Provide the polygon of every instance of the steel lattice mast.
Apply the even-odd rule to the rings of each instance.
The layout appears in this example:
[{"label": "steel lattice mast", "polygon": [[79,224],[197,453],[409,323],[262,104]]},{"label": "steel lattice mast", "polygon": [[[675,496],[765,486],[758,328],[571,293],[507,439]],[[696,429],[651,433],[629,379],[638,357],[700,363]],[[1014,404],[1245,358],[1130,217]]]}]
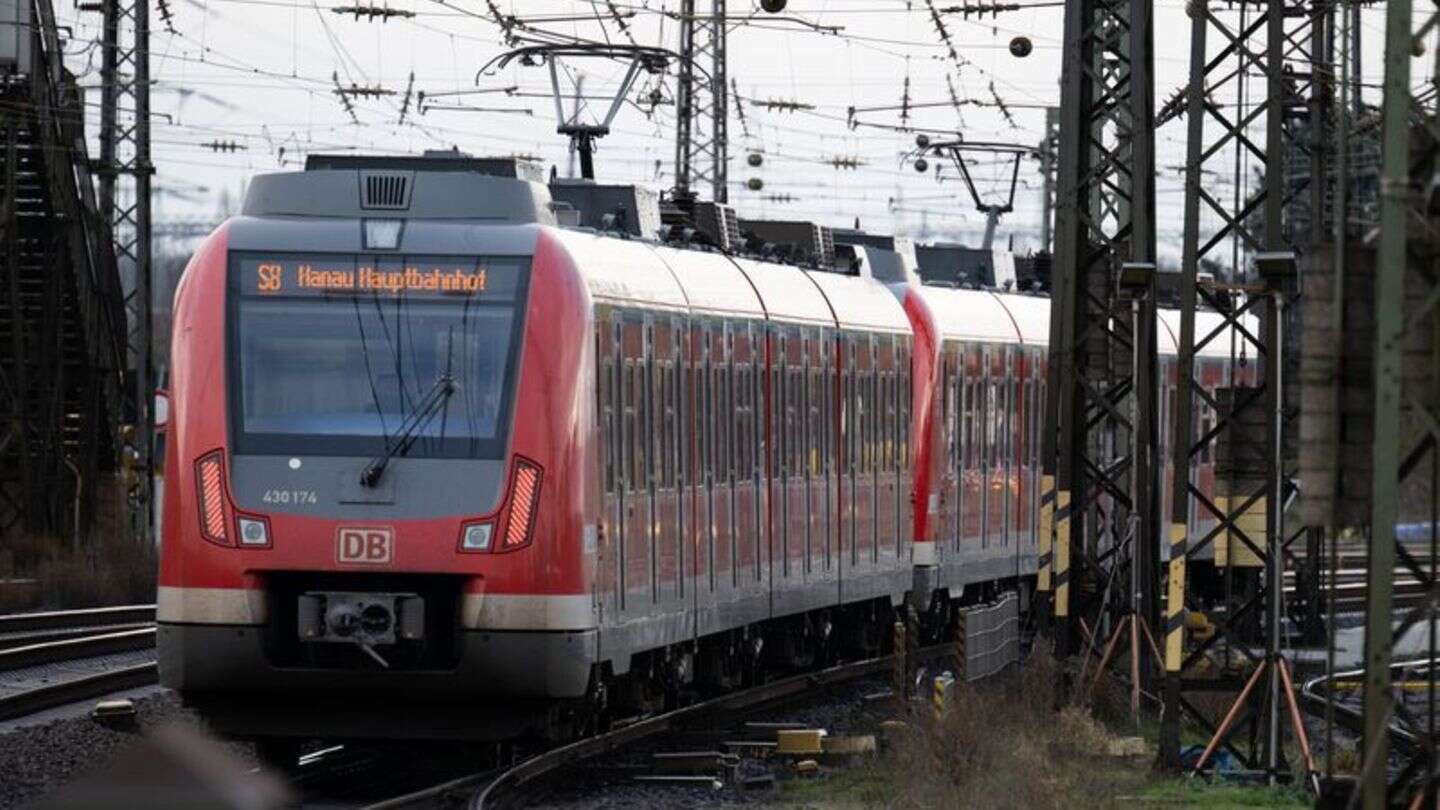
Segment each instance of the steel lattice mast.
[{"label": "steel lattice mast", "polygon": [[[1300,532],[1291,535],[1283,509],[1294,462],[1286,448],[1294,414],[1286,391],[1292,384],[1287,308],[1294,298],[1300,258],[1294,246],[1308,245],[1312,229],[1297,226],[1294,205],[1317,178],[1298,184],[1287,183],[1286,160],[1307,153],[1313,142],[1301,125],[1324,125],[1286,112],[1310,109],[1316,62],[1330,47],[1312,28],[1327,23],[1329,3],[1277,0],[1219,5],[1198,0],[1187,5],[1192,23],[1189,83],[1161,117],[1186,116],[1187,148],[1175,429],[1171,450],[1174,471],[1169,518],[1169,565],[1164,647],[1166,678],[1161,736],[1161,761],[1178,767],[1181,714],[1215,730],[1216,724],[1185,701],[1186,670],[1213,649],[1240,649],[1269,668],[1260,748],[1242,756],[1247,767],[1276,773],[1281,767],[1282,674],[1280,597],[1285,555]],[[1188,652],[1183,644],[1188,562],[1210,550],[1230,581],[1224,620],[1213,637]],[[1231,367],[1242,371],[1223,380],[1203,380],[1195,358],[1218,340],[1230,341]],[[1194,484],[1196,464],[1214,454],[1216,497],[1211,501]],[[1200,331],[1196,322],[1201,307],[1221,315],[1220,325]],[[1245,165],[1264,167],[1263,181],[1250,189]],[[1230,197],[1215,190],[1216,178],[1229,177],[1235,185]],[[1220,733],[1213,742],[1237,752]],[[1238,682],[1228,685],[1243,696],[1251,693]]]},{"label": "steel lattice mast", "polygon": [[725,0],[712,0],[710,13],[697,13],[695,0],[683,0],[680,15],[680,74],[676,97],[675,197],[688,202],[708,183],[712,201],[723,203],[728,201],[728,99]]},{"label": "steel lattice mast", "polygon": [[120,265],[128,328],[128,359],[137,478],[130,491],[132,510],[131,530],[139,539],[151,536],[153,396],[151,293],[152,256],[151,179],[154,172],[150,151],[149,0],[103,0],[101,121],[100,132],[99,201],[101,213],[110,222],[116,257]]},{"label": "steel lattice mast", "polygon": [[1145,0],[1083,0],[1066,4],[1055,231],[1054,304],[1051,329],[1046,434],[1057,442],[1047,449],[1042,499],[1041,589],[1051,587],[1051,527],[1053,523],[1053,580],[1058,656],[1066,657],[1079,649],[1078,616],[1089,615],[1095,635],[1108,631],[1110,620],[1138,618],[1148,627],[1157,611],[1155,468],[1154,207],[1153,3]]},{"label": "steel lattice mast", "polygon": [[[1440,134],[1431,82],[1412,84],[1410,59],[1424,51],[1415,41],[1440,22],[1440,11],[1434,3],[1424,3],[1426,14],[1416,17],[1411,0],[1389,0],[1386,11],[1379,246],[1374,275],[1373,426],[1369,496],[1369,575],[1367,581],[1362,789],[1365,810],[1379,810],[1410,799],[1408,791],[1418,792],[1411,806],[1433,806],[1437,796],[1436,727],[1436,634],[1432,628],[1425,653],[1408,657],[1429,662],[1415,668],[1415,677],[1429,681],[1429,689],[1421,694],[1426,710],[1397,706],[1390,684],[1395,660],[1394,642],[1413,628],[1438,621],[1433,601],[1440,545],[1435,522],[1440,509],[1440,387],[1440,285],[1434,277],[1436,180],[1440,173]],[[1432,597],[1407,611],[1395,626],[1395,573],[1397,562],[1430,591]],[[1419,742],[1392,768],[1388,737],[1391,724],[1403,725]],[[1418,518],[1430,527],[1422,532],[1423,550],[1404,547],[1397,524]],[[1427,87],[1425,103],[1414,95],[1415,86]]]}]

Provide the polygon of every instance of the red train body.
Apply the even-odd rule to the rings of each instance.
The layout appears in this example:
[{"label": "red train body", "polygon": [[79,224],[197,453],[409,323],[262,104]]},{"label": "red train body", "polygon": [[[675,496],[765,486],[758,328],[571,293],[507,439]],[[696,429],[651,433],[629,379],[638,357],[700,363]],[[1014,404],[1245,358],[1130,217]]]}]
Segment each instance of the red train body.
[{"label": "red train body", "polygon": [[895,609],[907,603],[943,614],[963,598],[1030,588],[1038,564],[1039,436],[1043,400],[1045,299],[922,288],[892,254],[855,247],[847,273],[805,269],[555,227],[543,186],[468,170],[393,162],[257,177],[241,214],[208,238],[189,264],[175,297],[158,621],[162,681],[237,735],[497,737],[539,731],[607,704],[643,705],[677,686],[727,686],[766,666],[804,666],[847,651],[875,651]]}]

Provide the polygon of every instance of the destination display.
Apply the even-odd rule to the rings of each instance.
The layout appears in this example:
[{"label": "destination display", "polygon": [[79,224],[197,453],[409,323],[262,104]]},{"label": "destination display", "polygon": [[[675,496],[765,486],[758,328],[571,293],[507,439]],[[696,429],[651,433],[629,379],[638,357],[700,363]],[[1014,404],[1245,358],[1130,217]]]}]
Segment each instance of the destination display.
[{"label": "destination display", "polygon": [[352,256],[275,255],[243,257],[237,263],[240,292],[247,296],[302,296],[332,294],[414,295],[508,297],[514,293],[519,272],[519,263],[514,260],[489,261],[460,257],[388,257],[381,261]]}]

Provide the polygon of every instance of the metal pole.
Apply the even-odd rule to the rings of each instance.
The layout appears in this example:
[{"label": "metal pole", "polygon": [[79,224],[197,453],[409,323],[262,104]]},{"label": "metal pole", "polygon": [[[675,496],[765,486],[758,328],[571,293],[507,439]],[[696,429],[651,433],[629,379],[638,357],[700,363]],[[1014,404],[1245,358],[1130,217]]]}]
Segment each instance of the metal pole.
[{"label": "metal pole", "polygon": [[117,111],[119,91],[118,53],[119,45],[118,37],[120,8],[119,4],[123,0],[103,0],[101,90],[101,101],[99,137],[99,180],[98,201],[100,212],[107,223],[113,224],[115,220],[115,191],[117,168]]},{"label": "metal pole", "polygon": [[[1331,349],[1336,364],[1333,396],[1334,418],[1332,429],[1337,437],[1343,435],[1343,386],[1339,383],[1344,379],[1343,348],[1345,270],[1348,232],[1348,178],[1351,59],[1351,10],[1349,0],[1341,0],[1341,11],[1336,16],[1343,29],[1339,38],[1341,49],[1338,86],[1340,96],[1336,109],[1335,187],[1332,212],[1333,242],[1333,271],[1330,327],[1333,338]],[[1327,584],[1326,675],[1333,676],[1335,669],[1335,642],[1334,623],[1336,575],[1339,567],[1338,552],[1338,527],[1333,519],[1326,528],[1330,544],[1330,561]],[[1326,778],[1333,777],[1334,751],[1334,699],[1328,691],[1325,708],[1326,760]],[[1336,475],[1333,495],[1338,499],[1341,493],[1340,478]]]},{"label": "metal pole", "polygon": [[724,0],[713,0],[713,14],[709,24],[711,53],[710,108],[712,175],[712,199],[718,203],[728,203],[728,107],[726,5]]},{"label": "metal pole", "polygon": [[676,91],[675,199],[688,202],[691,197],[690,181],[691,177],[692,141],[691,133],[694,102],[694,71],[693,67],[694,49],[695,0],[681,0],[679,27],[679,72]]},{"label": "metal pole", "polygon": [[1204,78],[1206,65],[1207,13],[1202,0],[1191,28],[1189,84],[1186,91],[1187,147],[1180,294],[1181,327],[1178,344],[1176,409],[1173,418],[1172,460],[1173,470],[1166,613],[1164,631],[1166,679],[1161,723],[1159,760],[1162,768],[1180,769],[1181,670],[1184,656],[1184,621],[1192,440],[1195,325],[1198,299],[1197,284],[1200,254],[1199,221],[1201,176],[1205,147],[1203,140],[1205,112]]},{"label": "metal pole", "polygon": [[1054,130],[1058,126],[1059,110],[1053,107],[1047,107],[1045,133],[1041,145],[1040,154],[1042,177],[1042,211],[1040,227],[1041,250],[1052,251],[1052,225],[1054,214],[1055,175],[1056,167]]},{"label": "metal pole", "polygon": [[1386,806],[1388,742],[1386,728],[1391,715],[1390,670],[1395,548],[1400,452],[1401,343],[1404,331],[1404,279],[1406,271],[1407,218],[1409,211],[1410,66],[1412,31],[1412,1],[1390,0],[1386,7],[1383,97],[1391,102],[1382,107],[1382,142],[1380,200],[1380,238],[1377,259],[1375,297],[1374,420],[1365,653],[1362,793],[1365,810],[1383,810]]},{"label": "metal pole", "polygon": [[1268,541],[1266,550],[1267,592],[1267,659],[1270,663],[1269,702],[1267,709],[1267,771],[1270,785],[1276,784],[1280,764],[1281,744],[1281,691],[1280,664],[1282,629],[1281,599],[1283,592],[1283,550],[1284,526],[1282,498],[1284,473],[1283,460],[1283,429],[1284,339],[1285,292],[1274,288],[1271,293],[1268,316],[1271,323],[1267,344],[1270,350],[1266,360],[1268,375],[1266,396],[1275,402],[1269,413],[1271,424],[1271,476],[1270,480]]},{"label": "metal pole", "polygon": [[153,350],[152,313],[152,196],[151,192],[153,168],[150,147],[149,0],[129,0],[133,3],[135,32],[135,58],[134,94],[136,109],[135,159],[136,215],[136,293],[138,299],[140,353],[138,358],[136,374],[138,431],[137,446],[142,466],[141,516],[145,521],[140,535],[147,542],[153,542],[153,500],[154,468],[152,446],[154,428],[152,370]]}]

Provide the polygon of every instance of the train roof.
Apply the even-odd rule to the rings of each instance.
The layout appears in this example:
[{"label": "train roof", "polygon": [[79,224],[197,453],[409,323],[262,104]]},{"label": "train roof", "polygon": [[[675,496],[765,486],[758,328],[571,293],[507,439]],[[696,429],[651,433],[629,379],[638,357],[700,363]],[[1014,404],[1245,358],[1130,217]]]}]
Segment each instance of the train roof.
[{"label": "train roof", "polygon": [[766,307],[745,274],[726,255],[716,252],[680,249],[656,244],[646,244],[665,264],[684,291],[692,313],[746,317],[760,319],[766,318]]},{"label": "train roof", "polygon": [[1049,336],[1051,300],[1046,296],[991,293],[1006,309],[1015,321],[1023,343],[1034,346],[1048,346]]},{"label": "train roof", "polygon": [[[557,229],[551,231],[574,257],[591,294],[597,301],[695,313],[732,316],[792,323],[841,324],[844,328],[907,332],[911,327],[899,299],[882,282],[868,277],[799,268],[742,257],[614,237],[583,230]],[[1048,346],[1051,299],[1046,297],[921,285],[920,292],[932,312],[943,340],[1019,343],[1031,346]],[[1158,312],[1157,347],[1160,356],[1176,356],[1180,327],[1179,311],[1164,308]],[[1223,334],[1201,348],[1200,357],[1228,358],[1232,342]],[[1197,339],[1201,339],[1223,323],[1218,312],[1197,312]],[[1248,329],[1259,328],[1256,317],[1245,317]]]},{"label": "train roof", "polygon": [[656,308],[684,311],[690,309],[690,302],[682,285],[659,255],[646,243],[604,237],[592,232],[557,229],[551,232],[573,258],[593,298],[597,301],[611,303],[633,303]]},{"label": "train roof", "polygon": [[908,332],[911,326],[898,299],[882,283],[870,278],[815,271],[708,251],[677,248],[656,243],[622,239],[583,230],[559,229],[552,231],[574,259],[587,288],[597,302],[634,305],[702,314],[724,315],[793,323],[821,324],[848,328]]},{"label": "train roof", "polygon": [[829,271],[803,270],[822,292],[832,308],[839,323],[845,327],[894,332],[909,332],[911,327],[899,298],[880,282],[866,276],[851,276]]},{"label": "train roof", "polygon": [[820,289],[797,268],[759,261],[745,257],[737,257],[733,260],[744,272],[764,302],[771,320],[797,323],[834,325],[836,318],[830,303]]},{"label": "train roof", "polygon": [[942,338],[948,340],[1013,343],[1023,339],[1023,334],[1012,314],[1003,302],[1004,297],[986,291],[927,286],[921,286],[921,293],[933,314]]}]

